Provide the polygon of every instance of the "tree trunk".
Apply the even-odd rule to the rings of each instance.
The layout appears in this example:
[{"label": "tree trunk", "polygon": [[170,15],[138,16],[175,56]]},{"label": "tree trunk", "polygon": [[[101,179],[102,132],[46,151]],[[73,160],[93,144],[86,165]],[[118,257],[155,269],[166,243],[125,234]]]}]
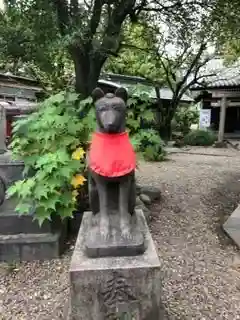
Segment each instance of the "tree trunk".
[{"label": "tree trunk", "polygon": [[73,48],[75,49],[70,51],[73,59],[75,70],[75,88],[77,93],[81,94],[84,99],[91,95],[92,92],[97,85],[98,80],[101,72],[102,67],[106,59],[106,58],[101,56],[96,52],[93,53],[91,50],[87,50],[84,52],[78,48]]},{"label": "tree trunk", "polygon": [[171,124],[172,118],[169,118],[165,109],[163,108],[161,108],[157,110],[160,114],[159,118],[158,119],[157,125],[157,129],[161,138],[166,141],[168,141],[171,137]]},{"label": "tree trunk", "polygon": [[166,118],[164,122],[165,123],[162,123],[160,130],[160,134],[161,138],[165,141],[169,141],[170,140],[172,135],[171,120],[169,121],[170,120]]},{"label": "tree trunk", "polygon": [[160,127],[160,135],[163,140],[167,141],[171,140],[172,136],[172,121],[174,117],[178,105],[178,101],[176,100],[177,101],[173,100],[175,101],[171,101],[170,105]]}]

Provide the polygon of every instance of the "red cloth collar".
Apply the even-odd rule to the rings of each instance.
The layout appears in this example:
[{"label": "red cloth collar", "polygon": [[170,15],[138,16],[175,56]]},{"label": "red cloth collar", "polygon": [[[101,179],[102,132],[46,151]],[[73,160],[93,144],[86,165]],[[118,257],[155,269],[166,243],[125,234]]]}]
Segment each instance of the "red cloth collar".
[{"label": "red cloth collar", "polygon": [[89,166],[91,170],[98,174],[102,176],[109,177],[118,177],[123,176],[135,170],[136,166],[136,156],[133,147],[131,143],[127,132],[120,133],[116,134],[110,134],[95,132],[92,137],[90,148],[89,157]]}]

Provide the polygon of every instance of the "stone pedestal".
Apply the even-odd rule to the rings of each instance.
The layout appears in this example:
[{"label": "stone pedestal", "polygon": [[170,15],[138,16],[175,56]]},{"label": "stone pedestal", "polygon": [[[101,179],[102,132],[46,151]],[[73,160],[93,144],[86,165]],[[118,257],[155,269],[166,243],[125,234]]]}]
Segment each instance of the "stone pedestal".
[{"label": "stone pedestal", "polygon": [[70,269],[71,295],[71,310],[69,318],[72,320],[134,320],[163,320],[161,301],[161,267],[156,250],[142,211],[138,209],[136,212],[140,226],[144,233],[145,241],[147,248],[144,254],[136,256],[91,258],[87,257],[85,250],[85,238],[90,226],[92,216],[92,212],[86,212],[83,217],[82,224],[79,233],[71,263]]}]

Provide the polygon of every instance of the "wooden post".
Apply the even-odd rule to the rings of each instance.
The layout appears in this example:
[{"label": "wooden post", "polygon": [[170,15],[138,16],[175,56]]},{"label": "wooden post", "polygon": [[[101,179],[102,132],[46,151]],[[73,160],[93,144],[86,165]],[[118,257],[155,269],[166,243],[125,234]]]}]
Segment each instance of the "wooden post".
[{"label": "wooden post", "polygon": [[218,134],[218,142],[223,142],[225,129],[226,112],[227,105],[227,101],[226,96],[223,96],[221,100],[220,113],[219,131]]}]

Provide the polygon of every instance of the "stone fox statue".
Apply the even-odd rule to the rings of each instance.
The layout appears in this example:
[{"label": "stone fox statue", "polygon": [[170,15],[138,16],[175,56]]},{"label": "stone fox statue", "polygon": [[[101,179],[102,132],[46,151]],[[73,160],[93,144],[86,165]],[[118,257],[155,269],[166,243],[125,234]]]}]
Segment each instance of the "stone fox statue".
[{"label": "stone fox statue", "polygon": [[122,88],[117,89],[115,94],[109,93],[105,94],[100,88],[96,88],[92,94],[95,105],[97,128],[93,135],[88,156],[89,180],[89,196],[91,209],[94,215],[99,215],[99,228],[101,236],[105,238],[109,237],[111,233],[111,214],[117,214],[119,221],[118,226],[120,229],[121,235],[125,238],[131,238],[131,217],[134,212],[136,198],[135,185],[135,179],[136,157],[125,126],[126,120],[126,113],[127,91]]}]

